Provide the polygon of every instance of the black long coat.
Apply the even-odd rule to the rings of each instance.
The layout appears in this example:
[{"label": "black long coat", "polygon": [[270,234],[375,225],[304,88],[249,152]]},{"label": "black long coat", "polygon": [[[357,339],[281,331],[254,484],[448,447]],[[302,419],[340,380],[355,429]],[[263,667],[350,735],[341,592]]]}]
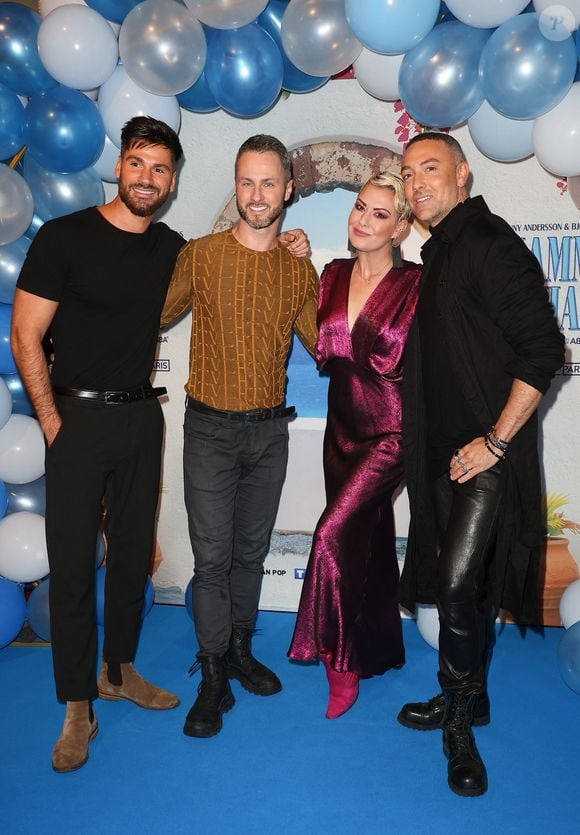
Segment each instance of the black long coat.
[{"label": "black long coat", "polygon": [[[538,261],[505,221],[490,212],[482,197],[475,197],[456,207],[433,231],[431,239],[423,246],[424,282],[436,279],[439,310],[452,361],[454,377],[482,427],[491,427],[502,412],[515,377],[545,393],[555,372],[564,362],[564,340],[554,316]],[[537,415],[533,415],[512,440],[506,460],[507,484],[499,524],[496,551],[492,568],[495,605],[504,607],[523,622],[532,622],[537,615],[539,545],[543,532],[541,513],[541,488],[537,441]],[[428,481],[425,445],[426,428],[422,388],[419,322],[416,316],[407,343],[403,389],[403,443],[411,516],[406,558],[400,586],[400,603],[412,612],[416,604],[437,602],[437,569],[436,534]],[[429,272],[435,256],[444,258],[438,276]]]}]

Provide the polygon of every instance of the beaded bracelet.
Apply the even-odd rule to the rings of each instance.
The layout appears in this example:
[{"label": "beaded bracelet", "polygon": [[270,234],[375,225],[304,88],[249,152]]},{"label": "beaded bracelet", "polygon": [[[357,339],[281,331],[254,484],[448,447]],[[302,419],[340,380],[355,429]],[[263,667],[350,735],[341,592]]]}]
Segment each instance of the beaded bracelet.
[{"label": "beaded bracelet", "polygon": [[497,434],[495,426],[492,426],[488,434],[488,436],[490,443],[505,454],[509,445],[509,442],[499,438]]},{"label": "beaded bracelet", "polygon": [[503,460],[505,457],[505,452],[501,455],[496,452],[491,445],[489,437],[489,433],[484,436],[484,440],[487,450],[499,460]]}]

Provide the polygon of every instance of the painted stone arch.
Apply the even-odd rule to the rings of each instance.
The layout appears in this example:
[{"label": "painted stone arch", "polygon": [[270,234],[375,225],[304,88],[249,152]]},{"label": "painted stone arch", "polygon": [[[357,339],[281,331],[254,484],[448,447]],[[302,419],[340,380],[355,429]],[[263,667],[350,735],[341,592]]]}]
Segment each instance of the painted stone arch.
[{"label": "painted stone arch", "polygon": [[[290,151],[292,160],[295,187],[294,202],[303,197],[307,197],[316,192],[326,193],[341,188],[355,192],[372,176],[382,171],[400,172],[400,155],[384,147],[350,141],[325,141],[298,147]],[[236,205],[235,196],[231,197],[213,227],[214,232],[222,231],[231,227],[239,218]]]}]

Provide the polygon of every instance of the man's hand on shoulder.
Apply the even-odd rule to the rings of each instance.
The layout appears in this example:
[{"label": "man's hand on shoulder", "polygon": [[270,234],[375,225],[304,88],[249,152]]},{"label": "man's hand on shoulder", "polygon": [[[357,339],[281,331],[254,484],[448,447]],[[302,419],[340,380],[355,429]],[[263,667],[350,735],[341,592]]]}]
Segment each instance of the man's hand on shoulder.
[{"label": "man's hand on shoulder", "polygon": [[303,229],[295,229],[280,233],[278,240],[280,244],[286,247],[290,253],[297,257],[308,258],[311,256],[311,251],[309,239]]}]

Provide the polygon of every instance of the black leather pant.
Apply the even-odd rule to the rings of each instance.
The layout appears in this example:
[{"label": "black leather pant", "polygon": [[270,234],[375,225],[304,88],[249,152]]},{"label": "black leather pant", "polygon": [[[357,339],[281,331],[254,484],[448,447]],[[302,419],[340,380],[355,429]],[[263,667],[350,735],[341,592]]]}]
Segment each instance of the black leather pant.
[{"label": "black leather pant", "polygon": [[495,636],[494,623],[496,614],[489,584],[489,569],[496,541],[498,513],[503,491],[503,465],[499,463],[491,469],[477,475],[463,484],[452,481],[446,473],[435,481],[432,486],[439,533],[438,584],[437,602],[440,622],[439,647],[439,681],[443,691],[467,694],[486,689],[487,670]]}]

